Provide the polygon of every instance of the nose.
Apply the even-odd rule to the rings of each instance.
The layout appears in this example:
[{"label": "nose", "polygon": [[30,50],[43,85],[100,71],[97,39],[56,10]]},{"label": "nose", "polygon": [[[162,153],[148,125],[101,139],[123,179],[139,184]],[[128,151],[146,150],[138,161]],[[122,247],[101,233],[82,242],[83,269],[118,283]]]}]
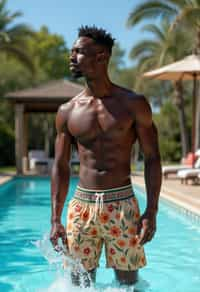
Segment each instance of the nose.
[{"label": "nose", "polygon": [[70,60],[71,62],[75,62],[76,60],[76,53],[73,49],[70,54]]}]

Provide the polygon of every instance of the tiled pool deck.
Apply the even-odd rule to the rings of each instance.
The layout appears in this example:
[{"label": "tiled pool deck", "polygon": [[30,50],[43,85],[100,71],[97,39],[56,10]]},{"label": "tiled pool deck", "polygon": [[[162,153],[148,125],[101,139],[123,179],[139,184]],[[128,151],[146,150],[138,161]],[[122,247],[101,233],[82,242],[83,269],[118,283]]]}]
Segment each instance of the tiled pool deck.
[{"label": "tiled pool deck", "polygon": [[[181,184],[180,180],[179,180],[174,177],[167,179],[168,180],[163,179],[161,193],[161,197],[166,200],[170,203],[176,206],[181,208],[186,214],[195,216],[196,217],[200,218],[200,185],[185,185]],[[143,188],[145,188],[144,179],[144,177],[142,173],[137,173],[133,175],[132,176],[132,180],[133,184],[135,184]],[[0,175],[0,184],[2,184],[11,179],[12,179],[12,175]]]},{"label": "tiled pool deck", "polygon": [[[168,179],[167,180],[163,178],[161,192],[161,198],[165,199],[166,200],[170,203],[176,205],[176,206],[181,208],[186,214],[195,216],[199,218],[200,218],[200,185],[193,185],[189,184],[187,185],[181,184],[180,180],[175,177],[172,177]],[[145,188],[144,179],[144,178],[143,174],[139,173],[136,174],[132,176],[132,183],[142,187],[143,188]]]},{"label": "tiled pool deck", "polygon": [[3,176],[5,175],[0,175],[0,185],[10,180],[11,178],[12,180],[12,176],[7,175]]}]

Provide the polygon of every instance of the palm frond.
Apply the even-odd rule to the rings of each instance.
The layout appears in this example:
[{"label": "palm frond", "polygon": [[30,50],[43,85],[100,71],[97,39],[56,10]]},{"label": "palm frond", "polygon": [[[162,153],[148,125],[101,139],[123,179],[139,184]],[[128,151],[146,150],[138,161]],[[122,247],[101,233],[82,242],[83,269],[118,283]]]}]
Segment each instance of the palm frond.
[{"label": "palm frond", "polygon": [[28,67],[32,74],[34,75],[35,73],[35,68],[33,64],[31,59],[24,51],[17,47],[11,46],[5,44],[5,45],[0,46],[0,50],[1,52],[5,52],[6,54],[16,58],[18,60],[22,63],[27,67]]},{"label": "palm frond", "polygon": [[171,5],[172,5],[176,7],[180,10],[181,9],[185,6],[191,4],[191,1],[193,0],[167,0],[167,2]]},{"label": "palm frond", "polygon": [[143,40],[141,41],[131,49],[130,56],[130,58],[134,58],[139,57],[142,55],[148,54],[154,52],[157,48],[157,43],[156,45],[155,41],[147,40]]},{"label": "palm frond", "polygon": [[3,31],[0,31],[0,44],[3,42],[9,42],[10,40],[10,39],[7,33]]},{"label": "palm frond", "polygon": [[5,7],[7,0],[1,0],[0,3],[0,14],[1,12],[2,11],[6,8]]},{"label": "palm frond", "polygon": [[16,25],[7,30],[7,34],[9,35],[11,39],[22,38],[20,37],[34,36],[35,32],[31,29],[32,28],[24,24],[19,24],[17,25]]},{"label": "palm frond", "polygon": [[157,37],[155,38],[162,40],[164,39],[164,35],[160,28],[157,25],[153,24],[146,24],[148,25],[144,25],[142,28],[142,31],[151,32],[149,33],[155,34],[153,35]]},{"label": "palm frond", "polygon": [[191,27],[193,27],[193,28],[199,24],[200,22],[200,7],[196,8],[189,6],[187,7],[186,7],[181,11],[180,12],[175,18],[172,24],[171,25],[170,30],[176,29],[174,28],[180,23],[185,23]]},{"label": "palm frond", "polygon": [[143,3],[138,5],[130,14],[127,21],[127,27],[131,27],[137,24],[142,20],[146,19],[150,19],[161,16],[171,18],[178,13],[178,11],[176,7],[172,5],[171,5],[165,1],[159,0],[161,1],[151,1],[145,0],[147,1],[143,1]]}]

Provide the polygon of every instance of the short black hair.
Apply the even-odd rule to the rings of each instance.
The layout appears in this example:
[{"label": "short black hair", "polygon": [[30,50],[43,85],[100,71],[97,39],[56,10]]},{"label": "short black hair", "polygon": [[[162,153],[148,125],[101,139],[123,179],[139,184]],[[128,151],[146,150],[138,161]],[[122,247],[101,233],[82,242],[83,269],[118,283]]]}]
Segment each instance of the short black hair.
[{"label": "short black hair", "polygon": [[115,39],[113,38],[112,37],[110,33],[106,32],[107,31],[101,28],[97,28],[96,26],[89,26],[85,25],[87,26],[81,26],[78,30],[78,37],[88,37],[94,40],[95,43],[103,46],[108,49],[108,50],[111,55],[112,51],[112,48],[114,44]]}]

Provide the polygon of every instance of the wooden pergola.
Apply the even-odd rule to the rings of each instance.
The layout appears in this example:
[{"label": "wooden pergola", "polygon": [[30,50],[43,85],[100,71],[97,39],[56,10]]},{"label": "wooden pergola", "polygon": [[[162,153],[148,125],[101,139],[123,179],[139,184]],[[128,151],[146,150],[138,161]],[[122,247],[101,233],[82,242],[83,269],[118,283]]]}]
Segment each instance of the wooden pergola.
[{"label": "wooden pergola", "polygon": [[28,120],[28,114],[31,113],[41,112],[44,113],[52,113],[57,112],[59,106],[78,94],[83,90],[83,86],[80,85],[67,80],[55,80],[57,81],[52,81],[34,88],[27,89],[9,93],[6,96],[9,101],[14,105],[15,109],[15,151],[17,174],[23,174],[24,170],[23,163],[24,159],[28,160],[28,126],[27,128]]}]

